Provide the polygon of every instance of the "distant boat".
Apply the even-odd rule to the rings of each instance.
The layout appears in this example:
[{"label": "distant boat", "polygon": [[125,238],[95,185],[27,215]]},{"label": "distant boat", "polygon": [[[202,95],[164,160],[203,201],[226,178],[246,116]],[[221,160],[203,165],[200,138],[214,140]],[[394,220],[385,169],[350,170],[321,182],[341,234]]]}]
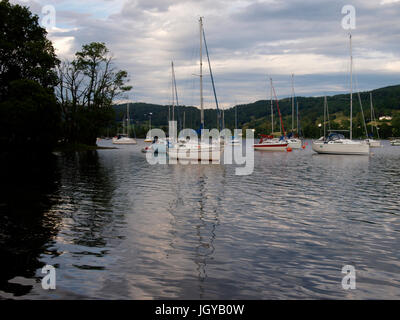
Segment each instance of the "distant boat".
[{"label": "distant boat", "polygon": [[[236,146],[241,145],[241,141],[235,136],[232,136],[230,141],[228,141],[228,145],[229,144],[233,146]],[[237,131],[238,127],[238,123],[237,110],[237,104],[235,107],[235,128]],[[241,133],[239,133],[239,136],[241,136]]]},{"label": "distant boat", "polygon": [[[294,84],[294,76],[292,73],[292,132],[291,134],[292,136],[287,138],[286,140],[288,144],[288,148],[289,147],[293,149],[301,149],[302,145],[302,140],[297,137],[293,136],[294,135],[294,119],[295,115],[294,108],[295,103]],[[299,124],[298,111],[298,107],[297,109],[297,134],[299,131]]]},{"label": "distant boat", "polygon": [[[174,142],[172,146],[167,149],[169,157],[174,159],[191,160],[203,160],[215,162],[219,162],[223,151],[223,147],[220,141],[215,143],[192,141],[189,139],[179,139],[178,141]],[[203,39],[207,55],[209,68],[214,91],[214,95],[218,110],[218,103],[211,68],[203,25],[203,21],[201,16],[199,20],[200,34],[200,102],[201,122],[200,130],[201,135],[204,128],[204,114],[203,91],[203,62],[202,58],[203,50]]]},{"label": "distant boat", "polygon": [[160,139],[159,140],[156,136],[154,140],[154,142],[150,145],[143,148],[142,147],[142,152],[145,153],[163,154],[167,153],[167,149],[168,141]]},{"label": "distant boat", "polygon": [[400,146],[400,138],[398,139],[394,139],[390,141],[391,145],[394,146]]},{"label": "distant boat", "polygon": [[367,139],[366,140],[368,144],[369,144],[371,148],[376,148],[381,147],[381,143],[380,140],[377,140],[373,139],[373,128],[375,127],[378,139],[379,139],[379,130],[377,126],[376,126],[376,120],[373,106],[372,97],[372,92],[370,92],[370,104],[371,122],[373,122],[375,124],[373,127],[372,125],[372,130],[371,137]]},{"label": "distant boat", "polygon": [[[255,150],[266,151],[284,151],[286,150],[288,146],[288,142],[283,138],[279,139],[278,138],[274,138],[273,134],[269,135],[260,135],[261,137],[258,143],[253,145]],[[273,89],[272,78],[270,79],[271,87],[271,128],[272,132],[274,131],[274,127],[273,125],[274,121],[273,114],[274,116],[273,107]],[[278,102],[276,98],[277,106],[277,108],[280,119],[280,123],[284,133],[285,131],[283,125]]]},{"label": "distant boat", "polygon": [[255,150],[268,151],[284,151],[287,149],[288,145],[287,141],[283,140],[281,140],[272,136],[265,135],[261,135],[260,141],[256,144],[254,144],[254,148]]},{"label": "distant boat", "polygon": [[[133,145],[137,144],[137,143],[136,139],[132,138],[129,137],[129,126],[130,122],[129,111],[129,103],[127,104],[126,117],[123,122],[124,133],[119,134],[111,140],[113,144],[126,145]],[[125,122],[126,120],[126,124]]]},{"label": "distant boat", "polygon": [[326,107],[324,104],[324,136],[318,140],[312,142],[312,150],[320,154],[327,154],[350,155],[369,155],[370,149],[369,144],[365,141],[356,141],[352,140],[352,114],[353,98],[352,75],[352,69],[353,63],[352,50],[351,33],[350,36],[350,59],[351,59],[350,76],[350,139],[346,139],[341,133],[337,132],[332,132],[326,137],[326,124],[325,117],[326,111]]}]

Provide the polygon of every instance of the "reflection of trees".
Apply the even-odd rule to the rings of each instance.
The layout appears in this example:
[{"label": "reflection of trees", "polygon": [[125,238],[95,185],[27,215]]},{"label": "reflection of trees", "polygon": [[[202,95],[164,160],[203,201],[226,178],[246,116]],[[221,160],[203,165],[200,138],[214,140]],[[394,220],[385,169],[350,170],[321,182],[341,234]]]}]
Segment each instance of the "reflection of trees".
[{"label": "reflection of trees", "polygon": [[41,254],[50,246],[51,241],[57,234],[59,229],[60,217],[50,209],[58,202],[59,180],[59,170],[56,157],[52,156],[30,159],[24,155],[17,159],[3,159],[0,163],[2,170],[0,174],[0,184],[2,191],[0,195],[0,255],[1,259],[0,280],[0,290],[18,296],[26,294],[31,290],[33,286],[8,283],[9,280],[19,276],[29,278],[33,277],[37,269],[43,266],[39,259]]},{"label": "reflection of trees", "polygon": [[76,244],[91,247],[104,247],[107,242],[106,238],[113,233],[113,223],[120,218],[117,214],[112,213],[112,199],[115,186],[110,178],[110,171],[100,164],[97,151],[89,151],[71,154],[64,158],[64,166],[63,185],[67,186],[65,192],[65,197],[68,197],[68,203],[72,208],[72,215],[73,223],[70,227],[73,235],[72,241]]}]

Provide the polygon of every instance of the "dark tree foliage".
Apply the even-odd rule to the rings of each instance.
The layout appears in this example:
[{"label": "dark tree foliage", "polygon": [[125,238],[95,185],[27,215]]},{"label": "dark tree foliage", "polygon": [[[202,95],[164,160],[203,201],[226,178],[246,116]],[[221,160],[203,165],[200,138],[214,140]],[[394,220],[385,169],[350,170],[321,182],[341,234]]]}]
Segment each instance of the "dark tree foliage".
[{"label": "dark tree foliage", "polygon": [[10,4],[8,0],[1,0],[0,5],[0,122],[0,146],[2,151],[29,150],[39,151],[45,149],[50,151],[57,139],[57,124],[59,120],[53,88],[57,82],[55,68],[58,62],[51,43],[46,37],[46,30],[39,26],[38,17],[34,15],[25,7]]},{"label": "dark tree foliage", "polygon": [[0,100],[4,100],[8,93],[12,81],[22,79],[34,80],[47,89],[51,89],[57,84],[57,77],[54,68],[58,62],[52,44],[46,37],[47,33],[45,29],[39,26],[38,15],[32,15],[28,8],[17,5],[10,4],[8,0],[1,0],[0,5]]},{"label": "dark tree foliage", "polygon": [[[271,130],[270,100],[262,100],[237,106],[238,127],[244,129],[256,129],[255,135],[262,133],[269,134]],[[319,138],[323,132],[323,127],[319,129],[318,124],[323,124],[323,113],[324,97],[298,97],[300,117],[300,128],[305,138]],[[133,103],[130,107],[130,118],[134,121],[139,137],[139,127],[148,128],[148,118],[147,114],[152,113],[152,125],[158,127],[167,126],[169,106],[141,103]],[[394,116],[397,120],[400,109],[400,85],[377,89],[373,91],[373,100],[376,118],[385,115]],[[330,120],[330,126],[332,130],[348,130],[350,125],[349,116],[350,96],[342,94],[328,97]],[[186,114],[186,127],[196,129],[200,128],[200,110],[194,107],[179,106],[174,110],[179,129],[183,121],[183,114]],[[353,138],[365,137],[365,131],[358,99],[356,92],[353,97]],[[394,121],[386,123],[378,122],[380,138],[386,138],[393,136],[400,136],[400,128],[398,122]],[[291,131],[291,98],[280,99],[279,104],[286,132]],[[360,93],[368,129],[371,134],[370,104],[369,92]],[[205,109],[205,124],[208,129],[217,128],[217,113],[215,109]],[[232,130],[235,126],[235,107],[225,109],[225,127]],[[122,120],[127,105],[118,105],[114,107],[116,114],[116,119],[119,124]],[[275,121],[274,128],[275,133],[279,131],[279,121],[276,109],[276,103],[274,102]],[[374,129],[374,137],[376,138],[376,129]],[[399,130],[395,131],[396,126]],[[339,116],[342,117],[336,121]]]},{"label": "dark tree foliage", "polygon": [[73,61],[65,61],[59,66],[58,71],[59,83],[57,87],[57,98],[62,110],[63,124],[63,134],[65,143],[82,143],[90,145],[95,145],[97,137],[102,134],[105,128],[112,126],[115,119],[114,110],[112,106],[114,99],[132,88],[126,85],[128,76],[127,72],[123,70],[118,70],[114,67],[113,59],[104,43],[94,42],[83,46],[81,51],[77,52]]},{"label": "dark tree foliage", "polygon": [[55,97],[35,81],[29,80],[15,80],[9,86],[8,99],[0,103],[0,144],[9,151],[41,151],[45,150],[50,151],[56,145],[59,129],[59,120],[60,116]]}]

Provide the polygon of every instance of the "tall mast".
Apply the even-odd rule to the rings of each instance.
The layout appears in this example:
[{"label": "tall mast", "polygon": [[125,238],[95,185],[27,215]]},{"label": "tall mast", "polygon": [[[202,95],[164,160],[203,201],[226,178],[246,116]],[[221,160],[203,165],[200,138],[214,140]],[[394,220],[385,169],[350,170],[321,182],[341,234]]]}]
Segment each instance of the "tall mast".
[{"label": "tall mast", "polygon": [[296,103],[296,107],[297,123],[297,134],[299,138],[300,136],[299,121],[299,104],[297,100]]},{"label": "tall mast", "polygon": [[[370,92],[370,108],[371,118],[371,122],[372,122],[374,121],[373,116],[373,112],[372,97],[372,92]],[[372,132],[373,134],[373,129]]]},{"label": "tall mast", "polygon": [[292,74],[292,134],[294,130],[294,74]]},{"label": "tall mast", "polygon": [[[275,88],[272,86],[273,91],[277,106],[278,113],[280,121],[280,133],[282,136],[282,132],[283,130],[283,135],[286,135],[286,130],[285,132],[284,125],[282,119],[282,117],[279,106],[279,102],[276,94]],[[271,79],[271,83],[272,85],[272,81]]]},{"label": "tall mast", "polygon": [[274,132],[274,125],[273,108],[273,93],[272,82],[272,78],[270,78],[271,95],[271,101],[270,99],[271,105],[271,125],[272,135]]},{"label": "tall mast", "polygon": [[[374,125],[371,126],[375,126],[376,131],[378,139],[380,139],[379,134],[378,128],[376,124],[375,112],[374,111],[372,99],[372,92],[370,92],[370,97],[371,113],[371,123],[373,120],[374,124]],[[373,134],[373,129],[371,130],[372,132]]]},{"label": "tall mast", "polygon": [[238,121],[237,116],[237,104],[235,107],[235,129],[238,129],[238,122],[237,119]]},{"label": "tall mast", "polygon": [[126,112],[127,115],[126,120],[126,134],[129,135],[129,125],[128,127],[129,119],[129,103],[127,103]]},{"label": "tall mast", "polygon": [[201,117],[201,129],[204,129],[204,115],[203,96],[203,78],[202,69],[203,65],[202,58],[202,49],[203,29],[203,21],[201,16],[199,20],[200,36],[200,97]]},{"label": "tall mast", "polygon": [[175,99],[174,81],[174,65],[172,60],[171,65],[171,69],[172,75],[171,79],[172,83],[171,85],[172,91],[172,121],[176,120],[175,119],[174,115]]},{"label": "tall mast", "polygon": [[350,139],[352,139],[352,116],[353,110],[352,112],[353,102],[353,86],[352,82],[353,64],[352,45],[352,37],[350,32]]},{"label": "tall mast", "polygon": [[327,106],[327,98],[325,95],[324,100],[324,140],[326,137],[326,122]]}]

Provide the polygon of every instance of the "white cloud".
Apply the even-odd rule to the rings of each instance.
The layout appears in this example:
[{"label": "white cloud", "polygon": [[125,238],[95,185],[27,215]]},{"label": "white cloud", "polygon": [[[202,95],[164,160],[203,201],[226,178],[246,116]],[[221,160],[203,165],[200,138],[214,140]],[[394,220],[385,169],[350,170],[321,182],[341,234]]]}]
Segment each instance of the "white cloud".
[{"label": "white cloud", "polygon": [[[60,56],[69,57],[84,44],[94,41],[104,41],[114,54],[118,65],[130,73],[134,90],[132,96],[137,100],[156,103],[169,103],[170,61],[174,59],[181,103],[198,105],[198,79],[191,74],[198,74],[198,17],[204,16],[205,29],[220,103],[226,105],[248,102],[265,97],[266,75],[271,74],[278,80],[277,89],[280,95],[290,94],[290,74],[295,73],[297,91],[304,94],[313,95],[323,92],[336,92],[346,88],[344,81],[348,72],[348,43],[346,31],[341,28],[341,9],[345,1],[327,2],[295,0],[288,2],[281,0],[252,1],[240,0],[233,1],[223,0],[137,0],[133,1],[113,0],[93,1],[37,0],[28,2],[33,10],[40,14],[40,5],[53,4],[57,11],[57,28],[50,35]],[[385,6],[398,1],[382,0],[381,4],[374,0],[354,0],[357,11],[357,27],[353,37],[355,65],[359,80],[360,89],[369,89],[386,84],[391,85],[399,71],[400,43],[395,40],[400,31],[400,26],[397,22],[400,11],[399,6]],[[205,91],[209,105],[213,105],[210,81],[206,78]]]}]

